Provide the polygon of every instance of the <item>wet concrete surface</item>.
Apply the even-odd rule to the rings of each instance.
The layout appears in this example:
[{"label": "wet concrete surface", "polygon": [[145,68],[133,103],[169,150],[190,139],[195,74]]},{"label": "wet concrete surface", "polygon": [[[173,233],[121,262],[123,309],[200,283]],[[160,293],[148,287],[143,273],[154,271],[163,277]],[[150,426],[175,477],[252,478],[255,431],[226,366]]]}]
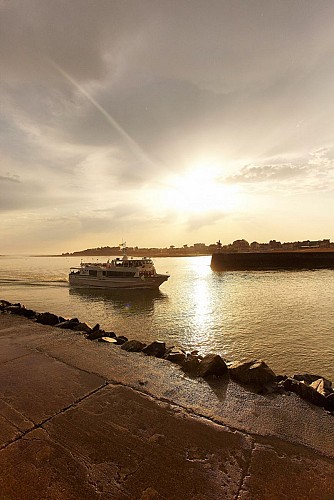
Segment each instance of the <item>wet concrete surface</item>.
[{"label": "wet concrete surface", "polygon": [[252,393],[227,379],[209,381],[189,379],[172,363],[136,353],[127,353],[116,346],[89,341],[81,334],[40,325],[23,318],[2,314],[0,318],[0,500],[65,499],[176,499],[334,499],[334,416],[301,400],[295,394],[263,396]]}]

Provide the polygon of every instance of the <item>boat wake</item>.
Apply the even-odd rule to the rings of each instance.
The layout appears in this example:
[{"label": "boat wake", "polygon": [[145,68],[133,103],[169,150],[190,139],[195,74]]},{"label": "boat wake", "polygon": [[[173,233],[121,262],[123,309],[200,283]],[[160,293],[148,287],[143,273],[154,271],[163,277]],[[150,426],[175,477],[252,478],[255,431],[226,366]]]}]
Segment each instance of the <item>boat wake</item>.
[{"label": "boat wake", "polygon": [[5,286],[29,286],[33,287],[37,286],[39,287],[43,286],[47,287],[54,286],[63,286],[68,284],[68,280],[65,278],[42,280],[38,280],[38,281],[26,279],[6,278],[0,278],[0,285]]}]

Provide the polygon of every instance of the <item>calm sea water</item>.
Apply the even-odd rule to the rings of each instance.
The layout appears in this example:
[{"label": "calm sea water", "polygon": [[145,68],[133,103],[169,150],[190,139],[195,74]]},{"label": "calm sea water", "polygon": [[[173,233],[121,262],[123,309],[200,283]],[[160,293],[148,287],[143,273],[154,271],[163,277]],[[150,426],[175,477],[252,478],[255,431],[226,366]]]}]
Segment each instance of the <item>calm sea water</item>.
[{"label": "calm sea water", "polygon": [[72,257],[0,257],[0,274],[1,298],[14,302],[20,302],[40,312],[47,311],[66,317],[76,317],[93,325],[98,322],[104,329],[142,340],[164,340],[169,345],[178,345],[190,350],[198,349],[201,353],[217,352],[229,360],[262,358],[278,373],[317,373],[334,380],[334,271],[328,270],[307,271],[239,272],[216,273],[210,270],[210,257],[160,258],[154,259],[158,272],[170,272],[171,278],[157,291],[109,291],[70,289],[67,280],[69,267],[79,264],[80,259]]}]

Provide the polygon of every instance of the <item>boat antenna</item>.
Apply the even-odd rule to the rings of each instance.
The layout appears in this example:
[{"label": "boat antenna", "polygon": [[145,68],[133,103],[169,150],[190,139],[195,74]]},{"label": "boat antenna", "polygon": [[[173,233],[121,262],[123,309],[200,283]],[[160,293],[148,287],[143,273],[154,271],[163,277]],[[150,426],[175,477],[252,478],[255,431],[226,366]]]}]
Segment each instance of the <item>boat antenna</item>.
[{"label": "boat antenna", "polygon": [[122,240],[122,243],[120,245],[121,251],[122,249],[123,260],[127,260],[128,259],[127,254],[127,249],[126,242]]}]

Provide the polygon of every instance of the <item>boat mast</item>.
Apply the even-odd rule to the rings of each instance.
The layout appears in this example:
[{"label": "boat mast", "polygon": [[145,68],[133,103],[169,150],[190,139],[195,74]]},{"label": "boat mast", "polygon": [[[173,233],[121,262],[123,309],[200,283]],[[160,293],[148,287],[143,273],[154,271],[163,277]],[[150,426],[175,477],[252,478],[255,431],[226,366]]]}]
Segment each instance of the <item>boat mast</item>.
[{"label": "boat mast", "polygon": [[120,243],[120,248],[122,251],[122,256],[123,254],[122,260],[128,260],[127,252],[127,248],[126,243],[125,241],[122,241],[121,245]]}]

